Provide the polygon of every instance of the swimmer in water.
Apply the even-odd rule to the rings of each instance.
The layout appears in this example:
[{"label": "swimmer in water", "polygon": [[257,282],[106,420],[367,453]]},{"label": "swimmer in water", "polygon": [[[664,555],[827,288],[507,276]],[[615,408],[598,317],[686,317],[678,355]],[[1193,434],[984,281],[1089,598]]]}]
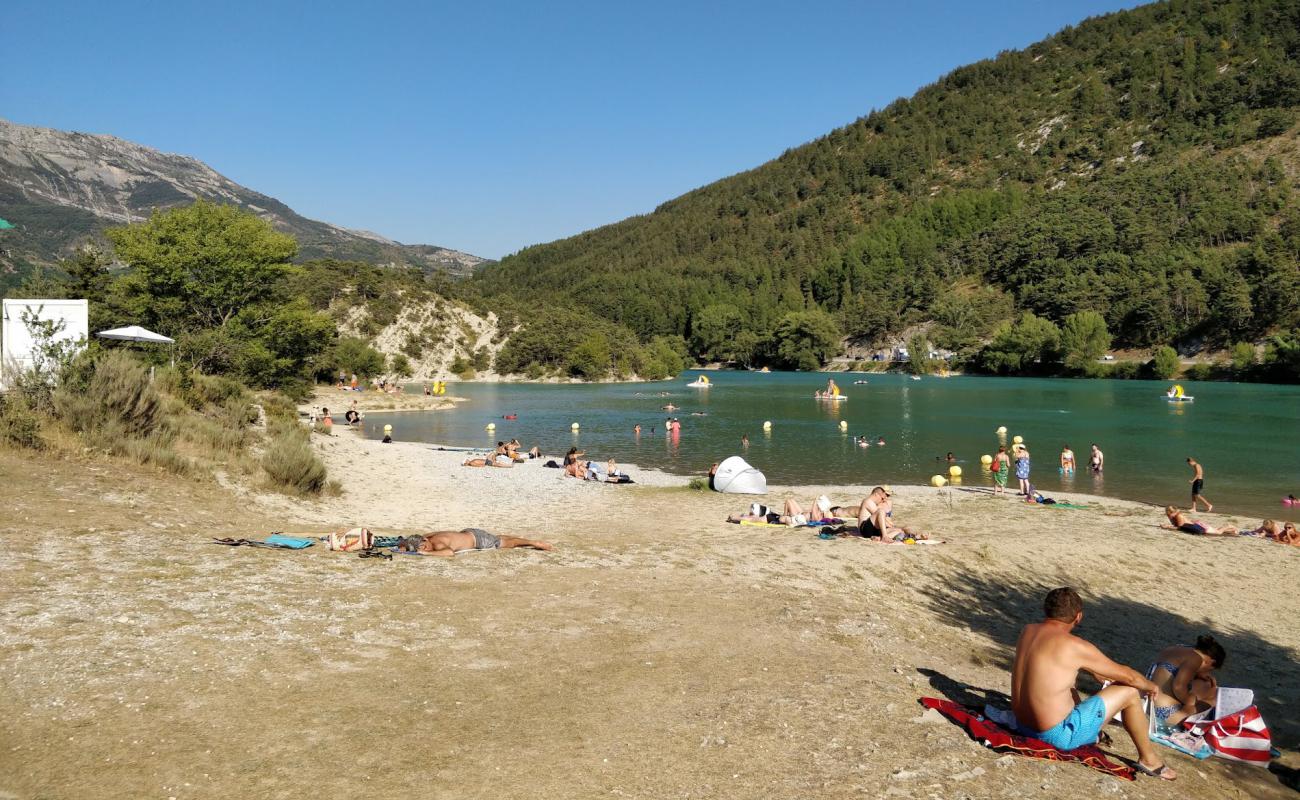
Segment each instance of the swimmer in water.
[{"label": "swimmer in water", "polygon": [[877,446],[885,446],[886,444],[884,436],[879,436],[876,443]]},{"label": "swimmer in water", "polygon": [[742,434],[741,441],[741,447],[747,449],[749,446],[749,440],[747,434]]},{"label": "swimmer in water", "polygon": [[640,424],[635,424],[633,430],[635,435],[639,436],[641,433],[641,428]]},{"label": "swimmer in water", "polygon": [[669,403],[661,407],[661,410],[670,411],[675,411],[678,407],[673,404]]}]

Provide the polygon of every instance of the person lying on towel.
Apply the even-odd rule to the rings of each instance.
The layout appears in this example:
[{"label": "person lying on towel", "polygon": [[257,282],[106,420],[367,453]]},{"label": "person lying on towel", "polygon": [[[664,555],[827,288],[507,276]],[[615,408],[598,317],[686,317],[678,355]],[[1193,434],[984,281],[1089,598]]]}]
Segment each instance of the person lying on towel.
[{"label": "person lying on towel", "polygon": [[[1012,705],[1017,731],[1066,751],[1097,742],[1104,724],[1119,712],[1126,730],[1139,752],[1136,770],[1166,780],[1174,780],[1177,774],[1163,763],[1148,737],[1149,723],[1140,698],[1156,694],[1160,688],[1137,671],[1108,659],[1097,647],[1071,633],[1083,618],[1082,600],[1073,588],[1064,587],[1051,590],[1044,600],[1045,620],[1027,625],[1020,634],[1012,670]],[[1082,703],[1075,686],[1079,670],[1085,670],[1101,681],[1112,682]]]},{"label": "person lying on towel", "polygon": [[793,499],[786,500],[780,513],[771,507],[757,503],[751,504],[747,512],[729,515],[727,521],[733,523],[747,522],[762,523],[773,525],[802,526],[808,523],[832,519],[828,514],[830,501],[823,496],[812,502],[810,510],[805,511],[799,503]]},{"label": "person lying on towel", "polygon": [[459,531],[442,531],[406,537],[399,541],[397,547],[398,551],[444,557],[452,557],[458,552],[472,550],[505,549],[524,547],[547,551],[553,550],[555,546],[545,542],[510,536],[497,536],[478,528],[467,528]]}]

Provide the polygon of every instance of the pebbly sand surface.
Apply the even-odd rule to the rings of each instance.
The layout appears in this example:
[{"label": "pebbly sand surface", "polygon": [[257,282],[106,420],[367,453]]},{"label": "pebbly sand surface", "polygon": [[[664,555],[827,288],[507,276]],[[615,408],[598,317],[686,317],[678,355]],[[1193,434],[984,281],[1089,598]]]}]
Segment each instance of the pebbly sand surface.
[{"label": "pebbly sand surface", "polygon": [[[638,483],[622,487],[578,482],[533,462],[508,470],[460,468],[463,453],[367,441],[341,431],[316,443],[345,494],[312,502],[172,477],[108,461],[56,461],[0,450],[0,482],[7,488],[0,557],[0,798],[436,797],[441,798],[747,798],[1292,797],[1300,740],[1300,603],[1294,590],[1300,550],[1255,540],[1194,537],[1162,531],[1153,506],[1072,495],[1087,511],[1030,506],[980,490],[897,487],[896,516],[947,540],[941,547],[881,546],[854,539],[821,540],[804,530],[728,525],[722,519],[757,498],[690,491],[684,479],[628,467]],[[1284,754],[1272,772],[1215,759],[1201,763],[1162,749],[1180,780],[1123,782],[1087,768],[993,754],[916,702],[935,695],[980,704],[1009,691],[1007,669],[1020,625],[1038,618],[1045,589],[1067,584],[1080,588],[1086,602],[1083,634],[1117,660],[1143,669],[1160,647],[1212,632],[1229,651],[1221,683],[1252,688]],[[212,546],[207,537],[324,531],[359,524],[387,534],[475,525],[552,541],[558,550],[473,553],[446,560],[401,555],[388,562],[325,551],[283,552]],[[856,502],[869,487],[774,487],[765,502],[817,496]],[[1114,754],[1131,759],[1134,750],[1116,727]]]}]

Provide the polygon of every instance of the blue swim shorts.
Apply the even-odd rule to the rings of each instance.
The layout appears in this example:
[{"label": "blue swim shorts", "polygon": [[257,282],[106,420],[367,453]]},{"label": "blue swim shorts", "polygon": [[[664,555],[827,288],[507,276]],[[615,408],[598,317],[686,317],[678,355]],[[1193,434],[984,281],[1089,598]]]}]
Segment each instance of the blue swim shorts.
[{"label": "blue swim shorts", "polygon": [[1065,719],[1049,730],[1036,733],[1025,731],[1030,735],[1043,741],[1063,751],[1069,751],[1082,746],[1096,743],[1100,732],[1106,720],[1106,705],[1100,696],[1094,695],[1073,708]]}]

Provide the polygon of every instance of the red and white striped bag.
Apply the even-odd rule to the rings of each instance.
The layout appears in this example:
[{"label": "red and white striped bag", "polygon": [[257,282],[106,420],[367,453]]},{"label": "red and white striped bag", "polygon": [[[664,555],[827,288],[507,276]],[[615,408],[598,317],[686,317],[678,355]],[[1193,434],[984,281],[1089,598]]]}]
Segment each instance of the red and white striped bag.
[{"label": "red and white striped bag", "polygon": [[1263,766],[1267,766],[1271,758],[1271,735],[1256,706],[1252,705],[1245,709],[1216,720],[1186,721],[1187,727],[1195,733],[1203,736],[1213,749],[1215,755],[1231,760]]}]

